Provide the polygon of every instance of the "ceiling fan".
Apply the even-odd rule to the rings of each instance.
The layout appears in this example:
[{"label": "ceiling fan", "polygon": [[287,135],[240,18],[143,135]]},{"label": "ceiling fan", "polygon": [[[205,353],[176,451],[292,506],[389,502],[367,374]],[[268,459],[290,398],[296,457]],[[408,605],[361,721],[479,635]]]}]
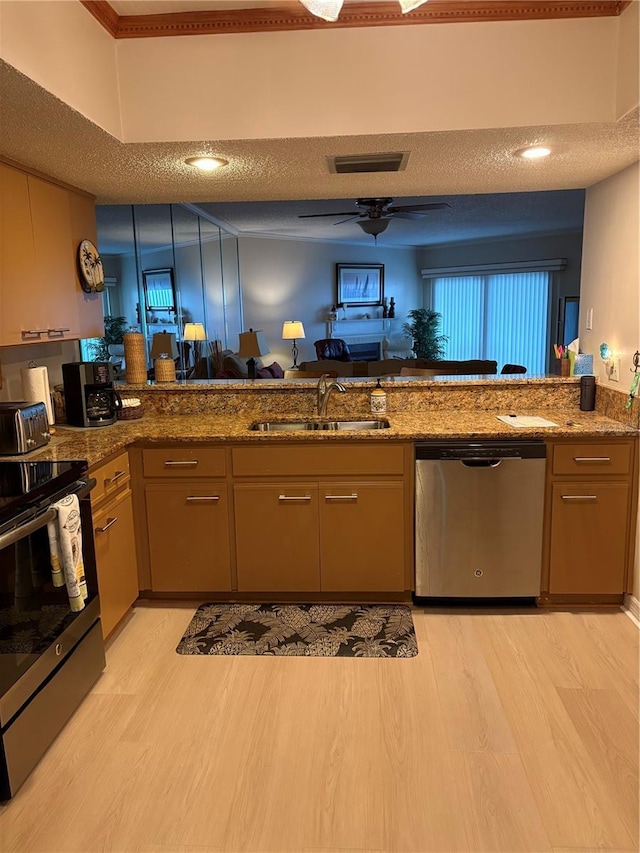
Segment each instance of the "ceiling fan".
[{"label": "ceiling fan", "polygon": [[446,203],[432,203],[412,205],[392,205],[393,198],[362,198],[356,200],[355,204],[359,211],[338,212],[300,215],[299,218],[310,218],[334,216],[341,216],[345,218],[333,224],[338,225],[355,220],[365,233],[374,236],[374,239],[387,228],[391,218],[394,217],[414,220],[423,218],[427,211],[451,207]]}]

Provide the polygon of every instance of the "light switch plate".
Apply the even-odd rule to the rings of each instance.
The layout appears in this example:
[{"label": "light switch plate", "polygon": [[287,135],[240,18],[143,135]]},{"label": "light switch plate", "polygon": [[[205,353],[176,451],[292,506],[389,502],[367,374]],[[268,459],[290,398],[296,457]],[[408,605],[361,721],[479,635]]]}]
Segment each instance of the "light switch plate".
[{"label": "light switch plate", "polygon": [[619,381],[620,367],[620,358],[615,358],[611,360],[610,365],[609,379],[612,381],[617,382]]},{"label": "light switch plate", "polygon": [[592,330],[593,326],[593,308],[591,308],[587,310],[586,319],[586,329],[588,330]]}]

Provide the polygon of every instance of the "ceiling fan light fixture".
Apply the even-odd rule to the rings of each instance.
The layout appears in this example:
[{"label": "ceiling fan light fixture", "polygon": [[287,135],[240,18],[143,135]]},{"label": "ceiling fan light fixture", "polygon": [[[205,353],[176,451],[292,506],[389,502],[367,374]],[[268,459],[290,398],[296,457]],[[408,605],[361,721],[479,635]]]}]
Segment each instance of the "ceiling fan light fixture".
[{"label": "ceiling fan light fixture", "polygon": [[332,22],[337,22],[344,0],[300,0],[300,2],[310,13],[327,21]]},{"label": "ceiling fan light fixture", "polygon": [[357,223],[365,233],[376,238],[380,234],[385,231],[389,224],[390,220],[383,218],[372,218],[374,219],[366,218],[368,219],[358,220]]},{"label": "ceiling fan light fixture", "polygon": [[185,159],[185,163],[205,171],[213,171],[225,166],[228,165],[228,161],[221,158],[217,158],[202,156],[200,157],[193,157]]},{"label": "ceiling fan light fixture", "polygon": [[414,10],[428,1],[426,0],[398,0],[401,8],[402,13],[405,14]]}]

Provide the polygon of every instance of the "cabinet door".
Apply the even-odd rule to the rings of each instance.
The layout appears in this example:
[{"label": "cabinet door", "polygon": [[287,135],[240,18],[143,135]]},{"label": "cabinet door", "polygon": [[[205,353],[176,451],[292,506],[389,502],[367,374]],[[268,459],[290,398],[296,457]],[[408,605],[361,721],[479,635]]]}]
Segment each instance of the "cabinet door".
[{"label": "cabinet door", "polygon": [[131,492],[126,490],[94,514],[94,528],[97,568],[103,637],[107,637],[126,613],[138,596],[138,578]]},{"label": "cabinet door", "polygon": [[552,500],[550,568],[549,592],[553,594],[623,594],[624,587],[629,486],[625,483],[557,483],[553,485]]},{"label": "cabinet door", "polygon": [[68,195],[69,199],[71,228],[70,238],[68,249],[73,269],[72,292],[78,307],[78,334],[80,338],[99,337],[104,336],[104,323],[101,293],[86,293],[82,288],[78,271],[77,253],[80,243],[85,239],[89,239],[97,246],[95,207],[94,199],[79,193],[69,191]]},{"label": "cabinet door", "polygon": [[146,484],[145,491],[152,591],[167,592],[231,591],[231,566],[229,536],[229,511],[226,485],[200,482],[188,483]]},{"label": "cabinet door", "polygon": [[23,344],[22,329],[38,328],[33,286],[36,270],[27,174],[0,163],[0,299],[2,307],[0,314],[0,345]]},{"label": "cabinet door", "polygon": [[405,537],[404,491],[402,482],[384,483],[351,481],[330,483],[320,487],[321,591],[404,591]]},{"label": "cabinet door", "polygon": [[235,485],[234,490],[238,589],[242,592],[256,591],[295,592],[320,590],[318,524],[318,490],[316,484],[276,484],[259,485]]},{"label": "cabinet door", "polygon": [[36,278],[31,289],[27,285],[28,298],[37,304],[39,319],[49,331],[42,340],[52,340],[78,337],[79,309],[76,297],[74,260],[70,251],[71,239],[71,216],[68,190],[30,175],[28,179],[36,266]]}]

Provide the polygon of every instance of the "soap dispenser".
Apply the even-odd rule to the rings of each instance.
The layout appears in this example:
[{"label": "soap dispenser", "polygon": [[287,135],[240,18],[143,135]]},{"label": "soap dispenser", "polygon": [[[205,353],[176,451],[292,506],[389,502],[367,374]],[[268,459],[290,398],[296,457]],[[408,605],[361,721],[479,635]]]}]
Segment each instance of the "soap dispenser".
[{"label": "soap dispenser", "polygon": [[371,412],[374,414],[382,414],[386,413],[386,393],[382,387],[380,379],[378,378],[375,388],[371,391],[370,400]]}]

